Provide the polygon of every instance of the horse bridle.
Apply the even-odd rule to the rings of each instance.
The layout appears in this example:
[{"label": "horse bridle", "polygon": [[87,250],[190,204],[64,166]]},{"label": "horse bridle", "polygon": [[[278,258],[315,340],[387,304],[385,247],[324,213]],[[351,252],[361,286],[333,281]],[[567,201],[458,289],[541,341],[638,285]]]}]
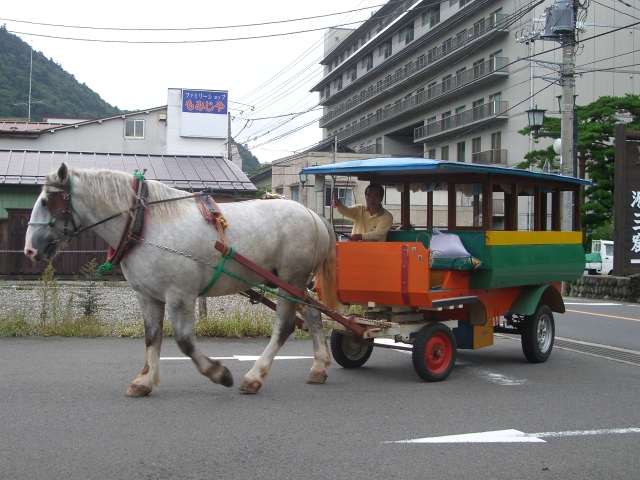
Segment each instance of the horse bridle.
[{"label": "horse bridle", "polygon": [[[56,230],[55,226],[56,220],[64,221],[64,225],[60,234],[60,238],[64,237],[69,242],[80,230],[83,224],[77,225],[73,214],[74,210],[71,201],[71,177],[69,177],[69,184],[51,183],[45,184],[45,187],[53,187],[59,189],[58,191],[45,191],[46,197],[41,200],[42,206],[46,207],[50,214],[55,220],[47,222],[28,222],[28,225],[37,225],[46,226],[52,230]],[[69,233],[69,222],[73,226],[73,231]]]}]

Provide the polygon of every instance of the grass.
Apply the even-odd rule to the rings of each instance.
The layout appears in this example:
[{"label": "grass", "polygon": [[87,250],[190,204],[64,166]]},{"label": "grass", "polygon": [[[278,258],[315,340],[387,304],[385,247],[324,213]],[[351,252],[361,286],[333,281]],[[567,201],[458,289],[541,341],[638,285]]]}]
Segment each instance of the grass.
[{"label": "grass", "polygon": [[[13,287],[17,289],[35,289],[39,300],[39,308],[35,311],[13,309],[7,312],[0,312],[0,337],[30,336],[93,337],[115,337],[138,338],[144,337],[144,325],[141,318],[129,322],[111,320],[107,321],[101,316],[100,311],[103,306],[101,299],[101,289],[105,288],[95,281],[97,263],[93,259],[81,270],[85,278],[75,299],[72,293],[66,302],[61,302],[59,286],[50,263],[35,287]],[[223,313],[214,313],[196,320],[195,330],[198,337],[230,338],[271,337],[275,313],[252,309],[237,308]],[[171,337],[174,333],[170,321],[166,318],[163,327],[163,337]],[[292,337],[301,339],[310,338],[308,330],[296,329]],[[274,297],[267,292],[266,297]]]},{"label": "grass", "polygon": [[[91,337],[109,337],[140,338],[144,337],[144,327],[142,319],[131,322],[110,322],[102,320],[100,315],[80,316],[73,317],[69,316],[49,318],[42,316],[37,320],[30,319],[24,311],[13,310],[0,316],[0,337],[32,336]],[[274,315],[265,313],[255,315],[255,312],[238,310],[223,314],[213,315],[197,320],[195,327],[196,335],[200,337],[231,338],[270,337],[272,333]],[[166,318],[163,327],[163,337],[171,337],[174,333],[170,321]],[[310,338],[309,331],[296,329],[293,338],[303,339]]]}]

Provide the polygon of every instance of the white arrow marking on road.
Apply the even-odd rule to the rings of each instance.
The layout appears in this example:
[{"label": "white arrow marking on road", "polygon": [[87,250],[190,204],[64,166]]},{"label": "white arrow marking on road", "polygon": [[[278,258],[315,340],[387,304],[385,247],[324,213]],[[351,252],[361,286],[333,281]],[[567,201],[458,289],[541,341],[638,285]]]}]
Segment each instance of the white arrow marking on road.
[{"label": "white arrow marking on road", "polygon": [[483,432],[467,434],[422,438],[405,440],[384,442],[382,443],[519,443],[547,443],[539,437],[554,437],[617,434],[640,433],[640,428],[619,428],[617,429],[607,429],[575,431],[553,432],[526,433],[513,429]]},{"label": "white arrow marking on road", "polygon": [[[209,357],[213,360],[227,360],[250,361],[255,361],[260,357],[257,355],[233,355],[235,356],[223,357]],[[287,360],[310,359],[315,358],[311,356],[276,356],[274,360]],[[192,360],[188,357],[184,356],[182,357],[161,357],[160,360]]]}]

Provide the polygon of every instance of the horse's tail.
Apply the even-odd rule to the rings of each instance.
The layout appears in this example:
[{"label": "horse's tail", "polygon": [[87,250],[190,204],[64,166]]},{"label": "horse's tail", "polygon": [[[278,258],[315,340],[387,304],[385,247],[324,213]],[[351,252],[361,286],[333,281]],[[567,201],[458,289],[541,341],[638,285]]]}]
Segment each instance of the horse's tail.
[{"label": "horse's tail", "polygon": [[336,288],[337,255],[336,254],[336,238],[334,230],[330,223],[323,218],[324,222],[329,234],[329,251],[322,264],[318,272],[318,277],[321,283],[322,299],[324,305],[333,311],[337,306],[338,302]]}]

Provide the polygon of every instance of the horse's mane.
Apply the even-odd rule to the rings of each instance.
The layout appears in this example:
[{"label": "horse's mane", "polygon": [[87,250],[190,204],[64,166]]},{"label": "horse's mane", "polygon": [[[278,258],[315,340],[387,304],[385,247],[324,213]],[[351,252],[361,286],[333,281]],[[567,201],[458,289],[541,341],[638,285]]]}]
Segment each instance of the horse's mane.
[{"label": "horse's mane", "polygon": [[[72,180],[72,202],[73,200],[73,181],[80,181],[83,186],[83,192],[88,202],[92,203],[99,209],[108,214],[113,214],[127,210],[131,207],[133,190],[133,175],[119,171],[91,169],[69,169]],[[186,214],[196,208],[195,197],[186,192],[169,187],[156,180],[147,180],[148,190],[148,202],[172,198],[193,197],[188,199],[149,205],[147,214],[153,217],[155,221],[162,222]],[[58,181],[57,174],[53,173],[47,176],[47,183]]]}]

